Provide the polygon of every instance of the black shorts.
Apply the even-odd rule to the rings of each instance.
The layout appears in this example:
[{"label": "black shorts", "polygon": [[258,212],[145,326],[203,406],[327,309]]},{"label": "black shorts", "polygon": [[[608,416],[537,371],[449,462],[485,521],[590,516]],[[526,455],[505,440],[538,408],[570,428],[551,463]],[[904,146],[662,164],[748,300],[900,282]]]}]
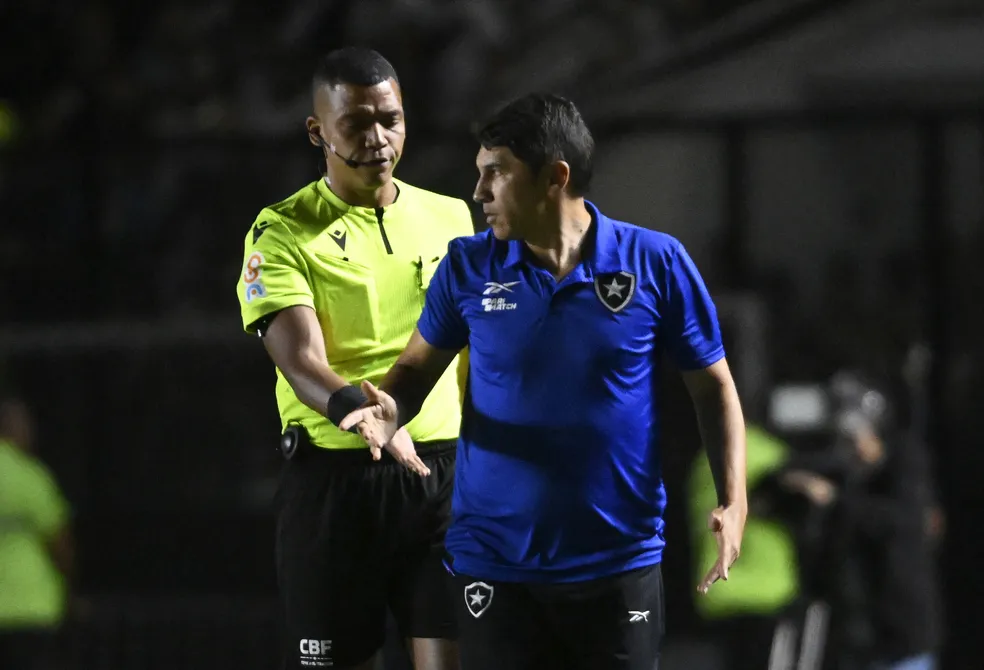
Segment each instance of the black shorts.
[{"label": "black shorts", "polygon": [[417,452],[432,471],[425,479],[403,467],[384,451],[382,461],[373,463],[368,450],[330,451],[311,446],[301,431],[301,443],[284,468],[279,489],[276,549],[278,581],[285,623],[286,668],[346,668],[367,661],[384,644],[387,607],[392,613],[404,637],[455,639],[455,617],[448,586],[450,578],[442,563],[444,535],[449,521],[455,459],[456,441],[416,444]]},{"label": "black shorts", "polygon": [[658,667],[660,647],[664,632],[664,599],[660,565],[656,564],[610,577],[583,582],[559,584],[512,583],[478,579],[459,574],[453,578],[459,626],[459,648],[462,670],[651,670]]},{"label": "black shorts", "polygon": [[62,667],[59,663],[54,652],[61,641],[58,632],[54,629],[34,628],[0,630],[0,668],[23,670],[48,670],[53,667]]}]

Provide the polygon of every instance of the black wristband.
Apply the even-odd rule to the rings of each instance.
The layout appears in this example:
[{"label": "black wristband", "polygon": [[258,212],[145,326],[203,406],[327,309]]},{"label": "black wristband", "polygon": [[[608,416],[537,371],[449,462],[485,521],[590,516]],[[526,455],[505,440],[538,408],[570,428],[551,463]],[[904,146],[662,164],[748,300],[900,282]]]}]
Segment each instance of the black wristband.
[{"label": "black wristband", "polygon": [[[329,399],[326,406],[326,416],[331,423],[337,427],[347,415],[363,406],[368,400],[359,387],[353,385],[349,385],[339,389],[330,395]],[[353,426],[348,432],[357,432]]]}]

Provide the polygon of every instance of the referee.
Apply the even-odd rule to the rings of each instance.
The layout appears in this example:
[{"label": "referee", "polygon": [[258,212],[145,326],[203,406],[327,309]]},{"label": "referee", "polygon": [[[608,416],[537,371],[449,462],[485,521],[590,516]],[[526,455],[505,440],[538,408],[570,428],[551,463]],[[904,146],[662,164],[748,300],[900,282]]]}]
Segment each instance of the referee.
[{"label": "referee", "polygon": [[699,587],[702,592],[728,573],[740,547],[747,507],[745,488],[745,434],[740,404],[724,353],[716,311],[700,275],[680,242],[670,236],[608,218],[584,197],[592,172],[593,139],[573,103],[553,95],[530,95],[505,106],[479,133],[477,200],[482,203],[491,231],[453,241],[429,288],[426,307],[407,347],[378,390],[370,383],[363,384],[374,405],[354,412],[340,424],[355,427],[377,448],[420,411],[423,400],[463,347],[469,346],[470,364],[453,504],[453,520],[446,539],[457,595],[461,660],[464,670],[563,668],[567,670],[653,670],[658,659],[664,624],[661,562],[666,498],[660,465],[659,364],[664,352],[680,370],[693,400],[717,487],[718,505],[709,518],[719,558]]},{"label": "referee", "polygon": [[314,115],[306,119],[310,141],[324,151],[327,174],[284,200],[263,209],[246,236],[243,268],[237,287],[245,330],[260,335],[277,371],[276,394],[284,431],[281,445],[286,461],[278,494],[277,569],[287,633],[286,668],[368,668],[383,643],[387,608],[391,609],[403,636],[412,639],[411,650],[417,670],[444,670],[457,667],[454,618],[441,559],[450,506],[460,414],[459,385],[453,365],[435,383],[418,416],[393,437],[382,452],[368,450],[359,436],[337,428],[340,419],[366,401],[358,385],[365,380],[379,381],[407,343],[423,307],[426,289],[452,238],[474,233],[467,203],[417,188],[392,177],[404,146],[405,126],[401,91],[394,68],[375,51],[347,47],[330,53],[320,61],[313,83]]}]

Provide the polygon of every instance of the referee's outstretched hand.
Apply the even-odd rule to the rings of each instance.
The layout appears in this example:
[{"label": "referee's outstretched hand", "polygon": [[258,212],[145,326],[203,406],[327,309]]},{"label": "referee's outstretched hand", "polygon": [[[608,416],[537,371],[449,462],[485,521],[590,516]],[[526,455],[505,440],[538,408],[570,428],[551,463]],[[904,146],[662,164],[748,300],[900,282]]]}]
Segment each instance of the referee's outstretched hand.
[{"label": "referee's outstretched hand", "polygon": [[348,414],[339,424],[340,430],[348,430],[354,427],[367,444],[374,460],[380,460],[384,448],[400,463],[422,476],[430,475],[430,471],[416,453],[412,440],[406,430],[398,430],[398,413],[396,404],[392,397],[375,387],[371,382],[363,381],[361,387],[367,398],[366,405]]},{"label": "referee's outstretched hand", "polygon": [[698,586],[698,593],[706,594],[711,585],[720,579],[727,581],[730,568],[739,556],[747,512],[736,504],[717,508],[711,512],[708,522],[708,529],[714,534],[718,548],[718,559]]}]

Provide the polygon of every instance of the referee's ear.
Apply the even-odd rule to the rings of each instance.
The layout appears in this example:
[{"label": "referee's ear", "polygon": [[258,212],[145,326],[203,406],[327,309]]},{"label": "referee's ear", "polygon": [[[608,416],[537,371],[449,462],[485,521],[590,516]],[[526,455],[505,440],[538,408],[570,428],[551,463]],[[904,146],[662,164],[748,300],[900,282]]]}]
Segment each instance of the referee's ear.
[{"label": "referee's ear", "polygon": [[309,116],[306,120],[306,124],[309,141],[312,145],[320,147],[323,141],[320,132],[321,125],[319,120],[313,116]]}]

